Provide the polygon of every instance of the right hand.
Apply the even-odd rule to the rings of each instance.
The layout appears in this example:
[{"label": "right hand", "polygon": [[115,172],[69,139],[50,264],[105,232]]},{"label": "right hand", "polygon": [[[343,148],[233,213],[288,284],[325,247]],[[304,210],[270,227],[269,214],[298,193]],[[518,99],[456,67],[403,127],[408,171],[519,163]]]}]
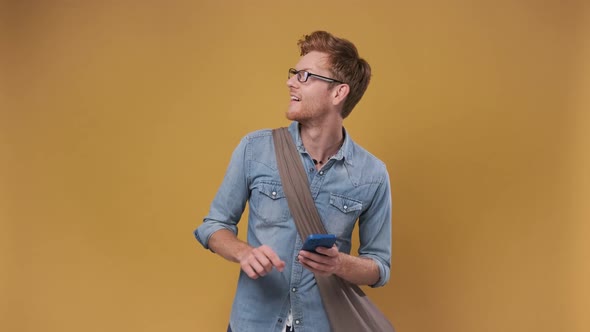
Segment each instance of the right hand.
[{"label": "right hand", "polygon": [[252,248],[241,257],[239,261],[241,268],[250,278],[255,279],[262,277],[271,272],[274,266],[279,272],[282,272],[285,266],[285,262],[281,260],[277,254],[267,245],[263,245],[256,248]]}]

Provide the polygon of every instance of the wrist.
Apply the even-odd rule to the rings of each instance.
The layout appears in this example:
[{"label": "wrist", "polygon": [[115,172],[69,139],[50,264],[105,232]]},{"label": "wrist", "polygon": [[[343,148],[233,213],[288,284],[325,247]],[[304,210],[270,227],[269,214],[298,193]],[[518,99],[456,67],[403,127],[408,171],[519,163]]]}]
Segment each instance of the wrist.
[{"label": "wrist", "polygon": [[245,257],[249,256],[253,249],[253,248],[246,243],[242,242],[238,247],[235,253],[234,258],[237,263],[241,262]]},{"label": "wrist", "polygon": [[336,268],[335,269],[334,274],[340,277],[342,277],[346,274],[345,272],[346,270],[347,260],[350,256],[345,253],[339,252],[338,255],[338,264],[336,264]]}]

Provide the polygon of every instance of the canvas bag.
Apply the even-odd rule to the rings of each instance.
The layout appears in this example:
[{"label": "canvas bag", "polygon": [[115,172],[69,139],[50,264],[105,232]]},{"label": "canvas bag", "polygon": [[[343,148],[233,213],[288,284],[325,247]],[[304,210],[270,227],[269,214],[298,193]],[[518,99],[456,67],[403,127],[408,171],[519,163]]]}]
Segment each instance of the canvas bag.
[{"label": "canvas bag", "polygon": [[[394,328],[387,318],[370,300],[358,286],[350,283],[335,275],[327,276],[315,275],[324,307],[327,313],[330,324],[332,330],[342,332],[395,332]],[[300,155],[287,128],[273,129],[273,139],[278,167],[284,193],[287,198],[289,209],[295,221],[301,239],[306,239],[309,234],[327,234],[326,230],[322,223],[309,188],[306,172],[300,159]]]}]

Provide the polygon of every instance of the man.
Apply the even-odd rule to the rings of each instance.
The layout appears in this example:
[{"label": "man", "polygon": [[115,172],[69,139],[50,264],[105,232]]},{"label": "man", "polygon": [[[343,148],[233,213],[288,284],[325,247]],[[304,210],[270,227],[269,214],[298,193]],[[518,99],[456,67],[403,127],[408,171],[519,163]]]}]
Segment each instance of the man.
[{"label": "man", "polygon": [[[362,97],[370,81],[371,69],[367,62],[359,57],[356,47],[350,42],[322,31],[315,31],[298,42],[302,56],[294,69],[290,69],[287,82],[290,94],[290,102],[286,117],[293,121],[289,128],[307,173],[313,197],[324,225],[329,233],[336,234],[338,241],[332,248],[318,248],[317,253],[301,250],[302,242],[289,210],[279,177],[271,130],[263,130],[252,133],[244,137],[234,152],[222,184],[203,223],[195,232],[196,239],[204,246],[228,260],[239,263],[241,268],[237,290],[232,309],[228,331],[239,332],[283,331],[312,332],[330,331],[330,326],[313,274],[334,274],[354,284],[378,287],[387,284],[390,274],[391,236],[391,200],[389,178],[385,165],[353,141],[343,127],[343,121]],[[248,200],[249,207],[247,243],[236,238],[237,226]],[[350,255],[352,231],[357,220],[359,221],[359,256]]]}]

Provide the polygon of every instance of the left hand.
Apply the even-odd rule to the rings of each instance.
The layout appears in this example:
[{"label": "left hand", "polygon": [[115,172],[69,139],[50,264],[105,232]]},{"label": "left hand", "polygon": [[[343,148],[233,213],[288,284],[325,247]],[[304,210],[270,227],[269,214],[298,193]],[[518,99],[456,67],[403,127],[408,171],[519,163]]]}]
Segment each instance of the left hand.
[{"label": "left hand", "polygon": [[315,274],[323,275],[327,276],[336,273],[340,267],[341,263],[341,259],[340,254],[336,245],[335,245],[330,248],[319,247],[315,249],[317,253],[303,250],[299,251],[298,259],[301,264]]}]

